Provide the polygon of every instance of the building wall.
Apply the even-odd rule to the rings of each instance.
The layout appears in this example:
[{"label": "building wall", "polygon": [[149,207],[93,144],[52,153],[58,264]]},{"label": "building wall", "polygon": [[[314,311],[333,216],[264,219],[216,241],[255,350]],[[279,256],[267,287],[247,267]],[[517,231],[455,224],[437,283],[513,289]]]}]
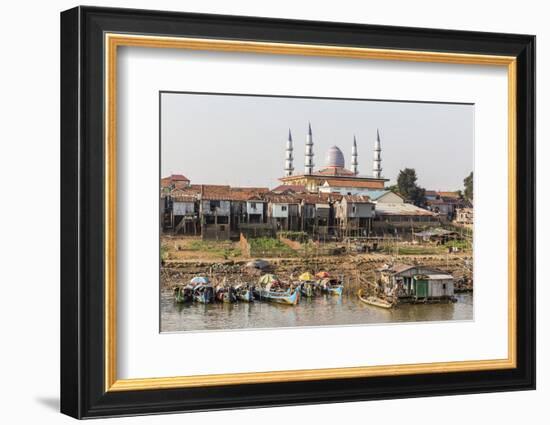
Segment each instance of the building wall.
[{"label": "building wall", "polygon": [[[247,201],[246,210],[248,214],[262,214],[263,216],[264,208],[264,203],[261,201]],[[253,208],[253,205],[255,205],[255,208]]]},{"label": "building wall", "polygon": [[173,202],[173,214],[176,216],[193,215],[195,212],[195,206],[193,202]]},{"label": "building wall", "polygon": [[[201,200],[201,214],[206,215],[230,215],[231,205],[230,201],[222,200],[217,201],[205,200]],[[211,207],[211,203],[219,203],[219,206],[212,209]]]},{"label": "building wall", "polygon": [[287,218],[289,215],[289,205],[287,204],[278,204],[274,203],[272,204],[271,205],[271,217],[276,218]]},{"label": "building wall", "polygon": [[451,278],[446,280],[430,280],[428,288],[429,292],[428,297],[442,297],[449,296],[449,297],[454,295],[454,282]]},{"label": "building wall", "polygon": [[346,203],[347,207],[347,216],[350,218],[370,218],[374,217],[375,213],[375,209],[373,204],[369,203]]},{"label": "building wall", "polygon": [[369,193],[374,188],[368,188],[346,187],[319,186],[319,192],[324,193],[335,193],[345,195],[369,195]]},{"label": "building wall", "polygon": [[398,195],[390,191],[389,192],[383,195],[376,199],[376,202],[383,203],[404,203],[404,199]]}]

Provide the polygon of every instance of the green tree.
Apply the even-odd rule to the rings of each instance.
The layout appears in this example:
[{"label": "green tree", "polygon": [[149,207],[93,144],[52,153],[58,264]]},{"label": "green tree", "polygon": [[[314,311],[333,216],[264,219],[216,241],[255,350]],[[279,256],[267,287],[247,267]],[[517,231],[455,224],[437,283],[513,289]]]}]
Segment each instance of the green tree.
[{"label": "green tree", "polygon": [[387,187],[386,186],[386,190],[388,190],[395,193],[399,193],[399,189],[397,185],[398,184],[393,184],[395,185],[391,185]]},{"label": "green tree", "polygon": [[399,193],[407,199],[412,201],[417,206],[424,205],[425,201],[425,189],[417,185],[417,177],[415,169],[410,168],[406,168],[400,171],[397,180],[397,186]]},{"label": "green tree", "polygon": [[473,201],[473,171],[463,180],[464,186],[464,198],[470,201]]}]

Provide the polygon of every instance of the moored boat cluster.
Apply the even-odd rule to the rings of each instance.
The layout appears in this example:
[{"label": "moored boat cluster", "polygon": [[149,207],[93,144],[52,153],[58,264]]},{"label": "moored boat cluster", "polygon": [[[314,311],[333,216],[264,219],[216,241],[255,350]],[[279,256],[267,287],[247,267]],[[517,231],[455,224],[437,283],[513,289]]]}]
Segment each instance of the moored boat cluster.
[{"label": "moored boat cluster", "polygon": [[206,276],[196,276],[183,286],[177,286],[173,287],[175,301],[179,303],[196,302],[206,304],[217,302],[229,303],[262,301],[288,305],[297,305],[302,297],[310,298],[323,294],[337,296],[341,296],[343,292],[343,279],[332,277],[326,272],[321,272],[314,275],[307,271],[299,276],[298,280],[282,281],[272,274],[265,274],[260,277],[257,282],[235,282],[230,284],[226,283],[214,286]]}]

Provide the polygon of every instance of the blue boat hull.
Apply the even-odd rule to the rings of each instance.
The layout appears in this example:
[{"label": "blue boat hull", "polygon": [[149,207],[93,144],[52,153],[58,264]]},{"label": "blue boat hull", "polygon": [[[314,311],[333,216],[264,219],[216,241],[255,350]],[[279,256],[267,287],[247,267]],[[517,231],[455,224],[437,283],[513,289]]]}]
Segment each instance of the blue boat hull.
[{"label": "blue boat hull", "polygon": [[288,305],[295,305],[298,303],[300,296],[300,292],[299,288],[296,288],[292,291],[280,292],[262,291],[264,290],[259,291],[260,299],[275,303],[283,304]]},{"label": "blue boat hull", "polygon": [[340,286],[328,288],[326,289],[328,294],[331,295],[337,296],[341,296],[343,292],[343,287],[341,284]]}]

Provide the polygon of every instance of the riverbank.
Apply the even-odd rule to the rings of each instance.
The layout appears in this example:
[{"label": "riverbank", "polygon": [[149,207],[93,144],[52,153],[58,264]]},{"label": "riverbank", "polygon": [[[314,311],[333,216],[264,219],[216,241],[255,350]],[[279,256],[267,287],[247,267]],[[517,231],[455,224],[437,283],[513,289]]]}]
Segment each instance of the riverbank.
[{"label": "riverbank", "polygon": [[[326,270],[329,274],[342,277],[347,292],[354,292],[362,287],[362,282],[374,279],[374,271],[383,265],[392,262],[410,264],[421,264],[427,267],[432,267],[453,275],[456,280],[456,292],[472,291],[473,287],[471,280],[471,268],[472,258],[470,254],[464,253],[437,255],[410,255],[396,256],[380,253],[345,255],[302,258],[298,257],[269,259],[269,268],[265,270],[275,274],[283,281],[294,280],[305,271],[317,272]],[[256,282],[262,272],[245,266],[251,259],[230,259],[224,260],[208,259],[200,260],[189,259],[185,260],[165,260],[161,270],[161,285],[166,288],[185,284],[193,277],[199,275],[207,275],[214,284],[225,282]]]}]

